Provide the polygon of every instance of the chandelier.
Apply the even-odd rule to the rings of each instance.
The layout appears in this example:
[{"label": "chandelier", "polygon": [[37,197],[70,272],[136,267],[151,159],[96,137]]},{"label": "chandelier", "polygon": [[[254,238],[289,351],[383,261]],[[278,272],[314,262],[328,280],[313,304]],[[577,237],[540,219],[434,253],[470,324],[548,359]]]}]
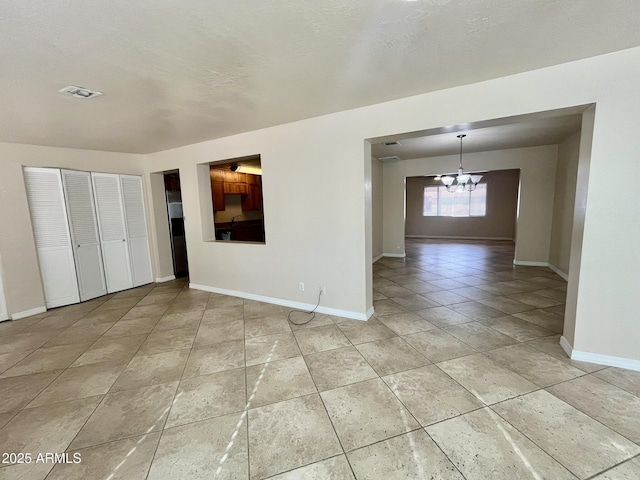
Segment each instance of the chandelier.
[{"label": "chandelier", "polygon": [[458,173],[456,177],[448,175],[441,176],[441,180],[446,187],[447,191],[452,193],[465,191],[473,191],[482,178],[482,175],[474,174],[466,174],[463,172],[462,155],[462,139],[467,136],[463,134],[457,136],[460,140],[460,159]]}]

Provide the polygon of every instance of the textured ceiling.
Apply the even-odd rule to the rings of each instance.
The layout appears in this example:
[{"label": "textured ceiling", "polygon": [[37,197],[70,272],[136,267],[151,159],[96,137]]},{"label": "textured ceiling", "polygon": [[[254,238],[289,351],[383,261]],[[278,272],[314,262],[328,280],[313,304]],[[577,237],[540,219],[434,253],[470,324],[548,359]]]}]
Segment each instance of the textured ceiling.
[{"label": "textured ceiling", "polygon": [[[417,0],[313,0],[194,0],[187,2],[172,0],[1,0],[0,5],[0,64],[2,68],[0,96],[0,141],[146,153],[328,113],[529,70],[640,45],[639,4],[638,0]],[[86,101],[58,95],[57,90],[70,84],[104,92],[104,96]]]}]

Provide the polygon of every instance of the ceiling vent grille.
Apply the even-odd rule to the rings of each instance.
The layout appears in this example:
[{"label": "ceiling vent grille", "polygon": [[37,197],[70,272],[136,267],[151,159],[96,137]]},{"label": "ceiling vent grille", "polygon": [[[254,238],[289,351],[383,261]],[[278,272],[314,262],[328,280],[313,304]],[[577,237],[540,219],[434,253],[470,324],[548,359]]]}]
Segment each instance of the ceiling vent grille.
[{"label": "ceiling vent grille", "polygon": [[378,160],[382,162],[394,162],[402,160],[397,156],[388,156],[386,157],[379,157]]},{"label": "ceiling vent grille", "polygon": [[70,95],[75,98],[84,99],[91,99],[95,97],[103,95],[101,92],[94,91],[87,89],[83,87],[73,86],[68,86],[57,91],[60,93],[65,93]]}]

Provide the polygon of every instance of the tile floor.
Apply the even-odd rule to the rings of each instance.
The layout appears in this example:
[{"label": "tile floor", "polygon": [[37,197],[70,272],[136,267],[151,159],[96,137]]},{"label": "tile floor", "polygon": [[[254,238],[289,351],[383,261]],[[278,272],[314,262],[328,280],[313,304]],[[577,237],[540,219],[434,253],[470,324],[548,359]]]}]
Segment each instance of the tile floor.
[{"label": "tile floor", "polygon": [[81,464],[0,464],[0,479],[258,479],[267,478],[288,479],[636,479],[640,478],[640,373],[568,360],[558,343],[563,324],[566,283],[546,268],[512,266],[513,246],[503,243],[408,241],[407,259],[382,259],[374,265],[375,317],[365,323],[320,315],[304,328],[289,325],[285,308],[188,289],[184,280],[143,287],[0,325],[0,452],[26,453],[67,452],[80,454]]}]

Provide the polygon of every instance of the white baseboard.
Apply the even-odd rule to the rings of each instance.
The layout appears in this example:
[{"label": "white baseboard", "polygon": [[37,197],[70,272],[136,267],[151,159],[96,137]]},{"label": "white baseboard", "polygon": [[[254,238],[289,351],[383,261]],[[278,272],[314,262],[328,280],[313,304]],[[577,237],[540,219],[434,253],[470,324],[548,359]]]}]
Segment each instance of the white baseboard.
[{"label": "white baseboard", "polygon": [[568,274],[564,272],[555,266],[549,263],[548,266],[549,270],[550,269],[564,280],[567,282],[568,282]]},{"label": "white baseboard", "polygon": [[560,344],[562,348],[569,357],[570,358],[572,358],[573,350],[572,346],[564,336],[560,336]]},{"label": "white baseboard", "polygon": [[547,267],[549,266],[548,262],[527,261],[523,261],[517,260],[514,259],[513,264],[519,266],[530,266]]},{"label": "white baseboard", "polygon": [[372,263],[374,263],[378,261],[379,260],[384,257],[384,254],[381,254],[373,258]]},{"label": "white baseboard", "polygon": [[43,313],[47,311],[47,308],[44,306],[40,306],[42,307],[37,307],[32,309],[12,314],[11,317],[12,320],[16,320]]},{"label": "white baseboard", "polygon": [[403,253],[383,253],[382,256],[385,257],[401,258],[405,258],[407,254]]},{"label": "white baseboard", "polygon": [[563,349],[572,360],[621,368],[636,371],[640,371],[640,360],[629,359],[625,358],[575,350],[569,343],[564,336],[561,336],[560,343]]},{"label": "white baseboard", "polygon": [[510,237],[493,237],[471,236],[448,236],[426,235],[405,235],[405,238],[412,238],[435,239],[440,239],[463,240],[483,240],[506,241],[514,241],[514,239]]},{"label": "white baseboard", "polygon": [[[309,304],[271,297],[253,294],[245,292],[237,291],[190,283],[189,288],[215,293],[253,300],[308,311],[312,310],[316,304]],[[363,313],[343,310],[320,306],[316,310],[316,312],[334,316],[366,321],[370,317],[369,312]],[[370,313],[373,314],[373,308]]]},{"label": "white baseboard", "polygon": [[163,277],[159,278],[156,278],[155,281],[157,283],[162,283],[177,279],[176,278],[175,275],[172,275]]},{"label": "white baseboard", "polygon": [[366,318],[367,320],[373,316],[374,312],[374,307],[372,306],[366,313]]}]

